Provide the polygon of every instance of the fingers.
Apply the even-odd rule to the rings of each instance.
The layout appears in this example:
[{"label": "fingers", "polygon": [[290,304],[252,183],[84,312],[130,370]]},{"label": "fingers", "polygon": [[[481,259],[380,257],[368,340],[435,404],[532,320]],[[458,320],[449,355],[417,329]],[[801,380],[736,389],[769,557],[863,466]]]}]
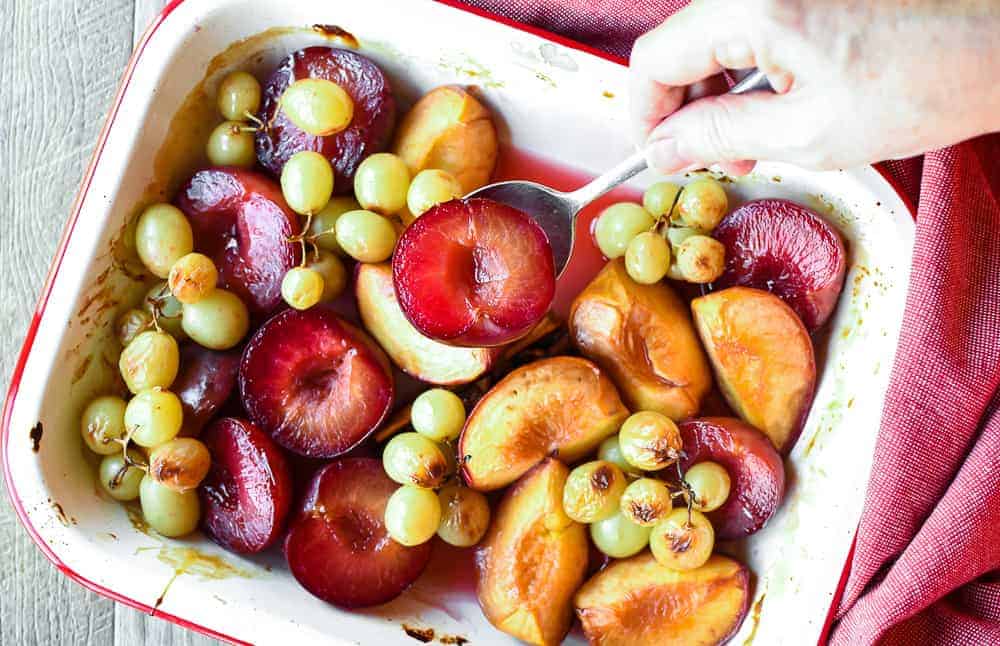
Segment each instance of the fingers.
[{"label": "fingers", "polygon": [[756,63],[750,43],[740,27],[741,3],[726,2],[722,0],[694,0],[690,5],[675,14],[659,26],[638,39],[633,47],[630,64],[632,120],[635,138],[640,144],[659,122],[680,107],[684,99],[684,88],[727,68],[752,68]]},{"label": "fingers", "polygon": [[[798,122],[807,111],[799,109],[796,98],[791,95],[781,95],[764,92],[742,95],[722,95],[700,99],[681,108],[658,125],[651,133],[647,143],[647,159],[651,167],[668,174],[704,167],[719,162],[730,163],[745,160],[781,158],[786,161],[793,161],[801,142],[796,140],[796,132],[801,132]],[[744,170],[748,166],[744,163],[733,166],[733,170]]]}]

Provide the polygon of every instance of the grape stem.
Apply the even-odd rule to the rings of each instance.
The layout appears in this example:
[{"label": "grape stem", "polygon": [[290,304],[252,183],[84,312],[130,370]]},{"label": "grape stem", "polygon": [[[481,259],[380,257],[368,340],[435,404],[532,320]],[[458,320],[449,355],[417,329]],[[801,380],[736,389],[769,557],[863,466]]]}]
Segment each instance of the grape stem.
[{"label": "grape stem", "polygon": [[673,212],[679,202],[681,196],[686,188],[686,185],[681,187],[675,196],[673,201],[669,209],[655,221],[651,231],[658,232],[661,236],[666,237],[666,233],[670,225]]}]

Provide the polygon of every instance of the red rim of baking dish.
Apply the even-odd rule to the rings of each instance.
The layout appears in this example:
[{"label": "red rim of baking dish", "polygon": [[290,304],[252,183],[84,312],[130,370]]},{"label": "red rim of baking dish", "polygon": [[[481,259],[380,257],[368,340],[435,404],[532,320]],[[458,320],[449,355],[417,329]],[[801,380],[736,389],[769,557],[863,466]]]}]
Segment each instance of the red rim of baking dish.
[{"label": "red rim of baking dish", "polygon": [[[11,415],[27,359],[32,348],[41,319],[51,294],[54,279],[61,266],[69,240],[80,214],[81,207],[89,188],[123,98],[137,64],[152,36],[167,18],[184,0],[171,0],[147,28],[129,60],[111,108],[103,126],[77,195],[71,208],[71,215],[64,227],[54,259],[50,267],[11,378],[0,423],[0,445],[6,486],[17,516],[33,541],[47,558],[62,573],[84,587],[106,597],[151,615],[217,639],[236,644],[249,644],[241,640],[148,605],[91,581],[65,565],[40,536],[25,511],[10,475],[8,449]],[[586,53],[623,66],[628,64],[627,60],[554,33],[451,0],[435,0],[440,3],[536,36],[572,49]],[[819,643],[825,643],[846,584],[856,539],[855,535],[821,633]],[[876,170],[899,196],[912,216],[916,220],[916,208],[895,178],[879,165],[874,165]]]}]

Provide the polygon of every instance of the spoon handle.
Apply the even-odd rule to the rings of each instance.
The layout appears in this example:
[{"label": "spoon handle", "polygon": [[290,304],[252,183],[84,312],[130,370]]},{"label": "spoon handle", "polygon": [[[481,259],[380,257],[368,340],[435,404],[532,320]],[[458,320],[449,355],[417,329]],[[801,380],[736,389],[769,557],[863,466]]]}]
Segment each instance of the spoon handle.
[{"label": "spoon handle", "polygon": [[[616,165],[581,188],[567,194],[567,198],[575,202],[577,212],[587,205],[617,186],[628,180],[648,167],[644,150],[640,149]],[[742,94],[746,92],[758,90],[769,90],[770,86],[766,74],[759,69],[755,69],[730,89],[730,94]]]}]

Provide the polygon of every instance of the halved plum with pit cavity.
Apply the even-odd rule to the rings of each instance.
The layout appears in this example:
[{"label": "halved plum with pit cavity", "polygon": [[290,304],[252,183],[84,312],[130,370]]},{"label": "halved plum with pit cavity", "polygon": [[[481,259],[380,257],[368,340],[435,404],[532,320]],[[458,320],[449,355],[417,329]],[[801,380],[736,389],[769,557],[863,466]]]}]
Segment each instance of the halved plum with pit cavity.
[{"label": "halved plum with pit cavity", "polygon": [[274,543],[282,531],[291,504],[293,485],[289,467],[281,450],[266,433],[250,422],[234,418],[221,418],[207,428],[201,437],[213,458],[209,472],[199,488],[203,511],[202,525],[207,535],[228,550],[246,554],[260,552]]},{"label": "halved plum with pit cavity", "polygon": [[[322,46],[314,46],[292,53],[274,71],[264,85],[260,118],[266,126],[256,134],[256,150],[259,162],[275,176],[279,176],[286,161],[298,151],[317,151],[330,160],[335,173],[334,192],[349,193],[353,187],[353,175],[364,157],[387,149],[395,120],[396,109],[391,87],[381,70],[368,58],[352,51]],[[280,99],[291,82],[307,78],[325,79],[342,87],[354,102],[353,117],[347,128],[333,135],[321,136],[310,135],[293,124],[280,108]]]},{"label": "halved plum with pit cavity", "polygon": [[239,349],[223,352],[211,350],[195,343],[187,343],[180,348],[180,369],[170,389],[181,399],[183,414],[182,436],[197,436],[205,425],[225,404],[234,390],[240,361],[240,353]]},{"label": "halved plum with pit cavity", "polygon": [[316,306],[304,311],[287,309],[264,323],[247,345],[240,365],[239,384],[243,403],[251,419],[285,448],[308,457],[327,458],[343,454],[363,440],[381,423],[391,407],[394,387],[388,359],[367,335],[345,321],[327,307]]},{"label": "halved plum with pit cavity", "polygon": [[781,458],[768,438],[758,430],[736,418],[706,417],[680,423],[684,455],[680,464],[684,471],[699,462],[710,461],[717,463],[728,471],[731,481],[731,489],[728,499],[720,508],[707,514],[713,525],[717,539],[725,540],[741,538],[754,533],[763,527],[773,514],[783,497],[785,484],[784,467]]},{"label": "halved plum with pit cavity", "polygon": [[809,208],[784,199],[761,199],[744,204],[725,217],[712,235],[726,247],[726,267],[724,273],[715,283],[716,287],[746,286],[770,291],[788,303],[811,332],[822,326],[833,312],[843,285],[846,267],[846,251],[839,233],[827,222]]},{"label": "halved plum with pit cavity", "polygon": [[431,542],[407,548],[389,537],[383,521],[387,499],[399,487],[385,473],[380,460],[371,458],[342,458],[331,463],[316,473],[308,486],[299,510],[291,522],[284,546],[284,553],[292,574],[306,590],[323,600],[344,608],[358,608],[383,604],[395,598],[420,576],[430,559]]},{"label": "halved plum with pit cavity", "polygon": [[548,311],[555,293],[555,275],[553,253],[545,232],[535,221],[519,210],[492,200],[474,198],[447,202],[432,208],[412,223],[400,237],[393,260],[393,280],[400,306],[409,321],[425,336],[454,345],[477,347],[496,346],[515,340],[528,332]]},{"label": "halved plum with pit cavity", "polygon": [[274,180],[258,172],[232,168],[212,168],[196,172],[179,191],[176,203],[190,221],[194,235],[196,250],[212,258],[219,270],[219,285],[236,293],[252,312],[263,313],[273,311],[282,301],[280,287],[285,273],[299,262],[301,250],[287,239],[299,231],[298,217],[285,203],[280,187]]}]

